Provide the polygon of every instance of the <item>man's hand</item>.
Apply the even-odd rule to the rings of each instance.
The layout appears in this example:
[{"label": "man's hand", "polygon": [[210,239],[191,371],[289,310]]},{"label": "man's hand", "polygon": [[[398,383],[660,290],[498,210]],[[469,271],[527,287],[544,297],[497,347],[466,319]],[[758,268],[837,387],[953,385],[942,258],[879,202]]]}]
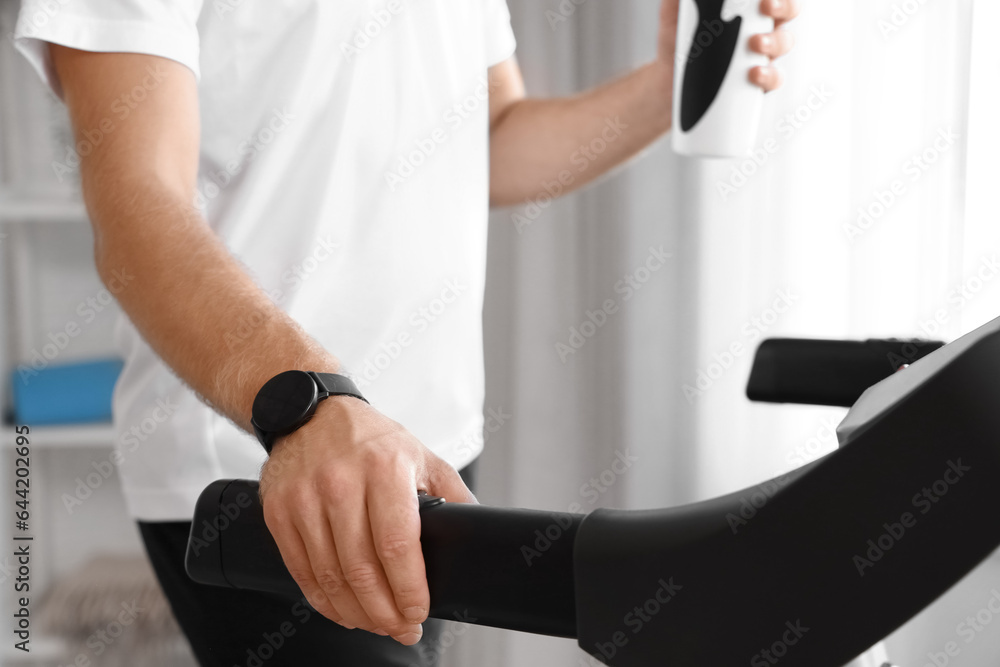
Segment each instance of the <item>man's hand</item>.
[{"label": "man's hand", "polygon": [[266,524],[274,537],[287,567],[310,603],[321,614],[347,628],[358,628],[389,636],[408,646],[419,641],[430,604],[420,540],[421,527],[416,493],[419,489],[454,502],[477,502],[456,471],[401,426],[362,401],[345,395],[323,399],[311,420],[295,432],[278,440],[262,470],[260,488]]},{"label": "man's hand", "polygon": [[[111,123],[113,128],[80,162],[83,192],[94,231],[96,268],[107,286],[117,270],[136,277],[128,289],[115,293],[120,304],[155,352],[205,401],[249,433],[254,395],[271,376],[294,367],[338,372],[339,360],[315,341],[261,289],[194,207],[200,139],[197,84],[193,72],[174,60],[144,54],[90,52],[52,45],[50,50],[78,142],[87,141],[88,134]],[[265,519],[291,572],[314,608],[337,622],[388,634],[409,645],[417,641],[430,604],[421,549],[417,493],[420,488],[454,502],[476,501],[453,468],[429,451],[402,427],[357,398],[338,396],[324,399],[307,425],[276,443],[261,480]],[[124,120],[108,114],[116,99],[147,79],[155,71],[159,82]],[[234,325],[252,315],[259,323],[245,336],[233,337]]]},{"label": "man's hand", "polygon": [[[526,98],[519,68],[514,57],[490,69],[491,168],[490,173],[491,206],[508,206],[562,195],[584,186],[631,158],[670,129],[672,117],[675,52],[679,0],[662,0],[658,55],[654,61],[616,80],[569,98],[537,99]],[[749,43],[751,49],[772,59],[782,56],[792,48],[792,36],[780,26],[799,15],[799,0],[759,0],[761,11],[776,20],[774,32],[752,36]],[[781,86],[781,73],[773,66],[753,67],[748,74],[749,80],[767,92]],[[593,145],[601,146],[601,151],[591,150]]]},{"label": "man's hand", "polygon": [[[775,29],[773,33],[753,35],[749,43],[751,50],[770,57],[771,61],[788,53],[794,45],[792,34],[780,26],[799,15],[799,0],[760,0],[760,8],[761,12],[775,19]],[[671,71],[674,63],[679,0],[664,0],[661,9],[658,58],[663,63],[670,65]],[[749,80],[769,93],[782,85],[781,71],[772,66],[763,66],[750,69]]]}]

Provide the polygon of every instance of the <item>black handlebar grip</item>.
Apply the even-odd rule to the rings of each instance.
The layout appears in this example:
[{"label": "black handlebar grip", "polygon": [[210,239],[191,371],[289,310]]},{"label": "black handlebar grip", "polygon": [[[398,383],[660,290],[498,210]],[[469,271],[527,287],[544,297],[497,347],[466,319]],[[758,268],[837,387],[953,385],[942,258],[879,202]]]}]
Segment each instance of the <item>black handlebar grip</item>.
[{"label": "black handlebar grip", "polygon": [[911,364],[943,346],[944,342],[919,340],[899,340],[877,339],[858,341],[795,339],[770,339],[762,342],[756,353],[747,388],[747,397],[754,401],[785,403],[796,403],[850,407],[858,400],[865,390],[893,374],[902,366]]},{"label": "black handlebar grip", "polygon": [[[439,498],[421,496],[420,501],[422,547],[431,599],[430,617],[563,637],[576,637],[574,578],[572,560],[573,546],[582,515],[445,502]],[[189,577],[201,583],[302,597],[301,591],[285,567],[276,544],[265,523],[256,480],[218,480],[204,489],[197,503],[185,563]]]},{"label": "black handlebar grip", "polygon": [[[783,646],[782,667],[836,667],[904,624],[1000,547],[1000,502],[994,488],[1000,476],[1000,414],[995,405],[1000,392],[1000,318],[868,389],[838,427],[840,450],[791,473],[730,495],[682,507],[637,511],[598,510],[586,516],[447,503],[435,498],[421,497],[422,543],[434,617],[572,638],[594,657],[611,666],[765,664],[768,647]],[[206,583],[300,596],[266,528],[255,481],[220,481],[207,488],[198,503],[185,565],[191,578]]]}]

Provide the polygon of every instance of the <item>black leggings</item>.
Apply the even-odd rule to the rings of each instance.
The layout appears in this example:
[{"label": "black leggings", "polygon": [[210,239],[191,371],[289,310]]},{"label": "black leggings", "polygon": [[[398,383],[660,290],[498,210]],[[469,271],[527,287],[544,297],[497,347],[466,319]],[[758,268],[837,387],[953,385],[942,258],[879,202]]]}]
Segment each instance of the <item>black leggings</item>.
[{"label": "black leggings", "polygon": [[[139,522],[139,529],[150,560],[175,616],[202,667],[317,667],[324,665],[378,667],[436,667],[440,655],[442,622],[435,619],[425,621],[423,637],[417,645],[408,648],[391,639],[360,630],[347,630],[314,611],[303,598],[297,600],[266,593],[209,586],[193,582],[184,571],[184,557],[192,522]],[[475,461],[459,472],[471,490],[474,484]]]}]

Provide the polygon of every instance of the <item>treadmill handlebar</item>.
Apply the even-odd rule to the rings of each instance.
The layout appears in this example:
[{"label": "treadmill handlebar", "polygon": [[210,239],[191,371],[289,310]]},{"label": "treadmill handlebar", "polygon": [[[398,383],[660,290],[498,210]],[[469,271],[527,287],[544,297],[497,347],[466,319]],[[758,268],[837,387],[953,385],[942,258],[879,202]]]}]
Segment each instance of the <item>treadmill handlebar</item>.
[{"label": "treadmill handlebar", "polygon": [[[432,617],[564,637],[576,637],[574,578],[570,564],[576,531],[584,515],[446,502],[441,498],[420,494],[421,542],[432,603],[430,613]],[[219,480],[206,487],[198,501],[184,564],[191,579],[206,584],[302,597],[301,591],[283,563],[280,552],[265,523],[257,480]]]},{"label": "treadmill handlebar", "polygon": [[[719,498],[680,507],[643,511],[597,510],[585,516],[425,500],[421,511],[423,547],[434,616],[532,632],[576,637],[581,648],[611,666],[766,664],[762,652],[783,641],[782,667],[840,667],[916,615],[1000,547],[1000,496],[993,491],[1000,474],[1000,323],[998,319],[923,358],[865,391],[844,420],[849,427],[838,451],[787,474]],[[186,566],[192,577],[206,583],[300,595],[265,527],[255,481],[216,481],[198,501]]]},{"label": "treadmill handlebar", "polygon": [[944,342],[927,340],[871,339],[863,341],[776,338],[763,341],[757,349],[747,387],[747,396],[750,400],[764,402],[793,403],[851,407],[867,388],[944,346]]}]

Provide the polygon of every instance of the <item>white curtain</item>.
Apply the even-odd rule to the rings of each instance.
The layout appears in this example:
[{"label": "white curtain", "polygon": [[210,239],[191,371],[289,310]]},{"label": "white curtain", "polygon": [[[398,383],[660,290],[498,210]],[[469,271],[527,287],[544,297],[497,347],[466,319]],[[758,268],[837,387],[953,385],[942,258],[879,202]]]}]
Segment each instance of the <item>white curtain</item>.
[{"label": "white curtain", "polygon": [[[551,509],[666,506],[698,500],[747,486],[830,451],[837,445],[831,430],[844,410],[749,404],[742,393],[759,337],[931,337],[949,340],[1000,314],[1000,280],[975,281],[1000,248],[1000,233],[993,193],[997,179],[997,49],[991,0],[983,0],[973,41],[972,1],[862,0],[843,2],[804,0],[803,15],[792,25],[799,45],[781,64],[787,85],[767,98],[756,163],[678,159],[662,141],[639,159],[587,191],[547,205],[494,212],[491,231],[490,276],[485,317],[488,360],[488,407],[509,416],[489,436],[482,464],[480,498],[489,503]],[[509,0],[519,41],[519,58],[531,95],[569,94],[628,71],[654,55],[659,0]],[[573,642],[474,628],[457,629],[473,638],[444,653],[451,665],[590,665]],[[556,351],[609,298],[619,298],[614,286],[661,246],[672,255],[617,312],[593,327],[573,354]],[[620,454],[637,460],[624,474],[601,476]],[[913,646],[912,661],[922,656],[918,639],[909,636],[897,644]],[[725,355],[735,342],[743,352]]]}]

